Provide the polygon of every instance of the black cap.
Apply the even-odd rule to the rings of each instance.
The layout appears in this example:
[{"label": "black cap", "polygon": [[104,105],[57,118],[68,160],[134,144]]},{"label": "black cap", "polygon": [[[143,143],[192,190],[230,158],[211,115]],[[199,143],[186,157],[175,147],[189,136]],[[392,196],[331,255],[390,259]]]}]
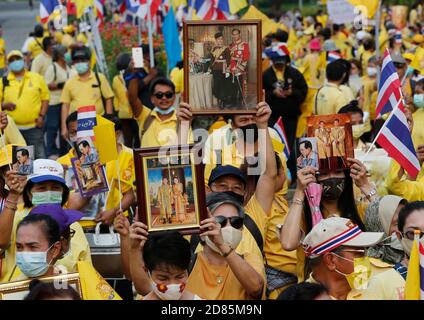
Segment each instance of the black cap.
[{"label": "black cap", "polygon": [[131,60],[131,56],[127,53],[120,53],[117,58],[116,61],[116,66],[119,71],[127,69]]},{"label": "black cap", "polygon": [[243,181],[244,185],[246,185],[247,181],[247,177],[245,173],[244,173],[238,168],[230,165],[227,165],[223,166],[218,166],[213,169],[211,173],[208,182],[209,187],[214,181],[215,181],[219,178],[225,176],[235,176]]},{"label": "black cap", "polygon": [[90,60],[91,58],[91,52],[89,48],[87,47],[81,47],[73,50],[71,56],[73,61],[78,60]]}]

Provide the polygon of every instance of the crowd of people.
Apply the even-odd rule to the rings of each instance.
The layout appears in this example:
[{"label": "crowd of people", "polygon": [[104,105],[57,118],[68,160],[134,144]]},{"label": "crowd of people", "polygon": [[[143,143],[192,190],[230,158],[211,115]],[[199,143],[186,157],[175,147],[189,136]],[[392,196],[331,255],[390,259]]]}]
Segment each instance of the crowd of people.
[{"label": "crowd of people", "polygon": [[[351,118],[355,155],[368,149],[386,119],[375,114],[378,91],[378,74],[385,48],[389,48],[401,85],[407,118],[420,165],[424,160],[424,132],[420,124],[424,105],[424,69],[413,64],[417,50],[424,47],[424,12],[422,0],[411,8],[407,26],[400,30],[394,25],[390,8],[383,8],[379,45],[376,49],[376,28],[357,29],[353,26],[333,24],[320,9],[315,16],[283,15],[280,21],[288,26],[262,38],[263,101],[258,102],[255,115],[216,116],[212,119],[203,154],[207,218],[200,222],[200,235],[185,236],[174,230],[151,232],[138,216],[137,201],[133,149],[195,142],[192,132],[198,126],[190,105],[179,98],[184,88],[182,61],[166,78],[166,71],[152,66],[149,55],[144,54],[144,68],[136,69],[130,54],[123,52],[116,57],[117,74],[111,81],[96,69],[96,57],[85,36],[72,24],[61,31],[37,24],[21,50],[7,51],[0,26],[0,127],[2,134],[0,158],[0,284],[32,279],[27,299],[91,299],[85,292],[81,295],[72,288],[60,289],[42,279],[63,273],[78,273],[83,278],[83,271],[93,267],[89,242],[86,235],[93,232],[97,224],[113,227],[119,235],[122,272],[131,284],[131,298],[149,300],[252,300],[267,299],[290,300],[404,300],[409,260],[415,232],[424,233],[424,191],[423,168],[416,179],[411,178],[397,162],[385,155],[387,165],[378,171],[371,161],[364,163],[357,158],[348,158],[348,168],[321,173],[310,161],[297,160],[295,151],[296,139],[306,135],[308,117],[312,115],[348,114]],[[76,183],[71,161],[77,155],[78,107],[95,106],[96,113],[114,123],[118,160],[105,163],[106,180],[110,182],[108,193],[83,198]],[[14,169],[9,146],[34,146],[34,160],[27,176]],[[323,189],[319,208],[324,219],[315,224],[311,217],[316,210],[307,200],[305,191],[311,183],[318,183]],[[284,143],[273,128],[280,116],[284,126],[287,144],[292,151],[289,158],[277,146]],[[91,290],[102,290],[104,300],[120,297],[99,274],[99,285]],[[260,174],[251,174],[252,158],[264,158]],[[310,155],[312,145],[306,142],[301,145],[302,156]],[[337,152],[324,141],[321,152]],[[370,159],[381,150],[377,144],[370,152]],[[216,82],[214,92],[226,91]],[[149,52],[148,45],[142,44],[143,52]],[[223,97],[220,105],[223,109],[227,102]],[[165,224],[167,215],[164,211],[161,216]],[[218,45],[223,35],[216,34]],[[253,137],[247,134],[248,129],[255,132]]]}]

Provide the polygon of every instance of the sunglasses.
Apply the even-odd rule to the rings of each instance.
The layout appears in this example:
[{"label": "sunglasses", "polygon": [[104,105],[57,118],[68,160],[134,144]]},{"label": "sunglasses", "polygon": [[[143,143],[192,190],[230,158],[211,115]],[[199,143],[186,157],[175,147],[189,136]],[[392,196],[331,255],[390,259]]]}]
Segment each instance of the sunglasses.
[{"label": "sunglasses", "polygon": [[154,96],[158,99],[162,99],[164,96],[168,99],[172,98],[174,95],[174,93],[172,92],[164,92],[166,93],[160,92],[155,93]]},{"label": "sunglasses", "polygon": [[[408,231],[404,233],[402,233],[403,236],[412,241],[414,240],[414,232],[415,231],[411,230],[409,231]],[[422,231],[420,231],[419,239],[420,237],[420,239],[424,236],[424,232]]]},{"label": "sunglasses", "polygon": [[240,229],[243,225],[244,219],[238,216],[229,217],[221,216],[216,216],[215,218],[216,222],[220,224],[221,226],[221,228],[223,228],[227,225],[227,221],[229,220],[232,227],[233,227],[236,229]]}]

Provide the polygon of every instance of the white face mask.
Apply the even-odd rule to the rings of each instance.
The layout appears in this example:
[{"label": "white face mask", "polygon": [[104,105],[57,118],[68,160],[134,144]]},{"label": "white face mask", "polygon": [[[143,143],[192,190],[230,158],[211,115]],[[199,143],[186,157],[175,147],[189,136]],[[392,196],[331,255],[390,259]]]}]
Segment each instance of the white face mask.
[{"label": "white face mask", "polygon": [[183,294],[185,289],[186,284],[187,283],[183,282],[179,284],[171,284],[167,285],[163,284],[158,284],[151,279],[151,286],[154,293],[162,300],[179,300]]},{"label": "white face mask", "polygon": [[377,68],[373,67],[367,67],[367,72],[368,76],[372,77],[376,76],[377,72]]},{"label": "white face mask", "polygon": [[[389,246],[395,250],[404,251],[404,249],[401,243],[396,234],[397,233],[392,233],[390,237],[385,238],[382,242],[387,242],[383,245]],[[389,240],[391,241],[388,241]]]},{"label": "white face mask", "polygon": [[[242,231],[238,229],[236,229],[230,225],[229,226],[222,228],[221,231],[224,242],[226,244],[235,250],[238,246],[241,241],[242,237]],[[205,238],[206,243],[211,249],[219,254],[223,254],[222,253],[216,246],[208,237]]]}]

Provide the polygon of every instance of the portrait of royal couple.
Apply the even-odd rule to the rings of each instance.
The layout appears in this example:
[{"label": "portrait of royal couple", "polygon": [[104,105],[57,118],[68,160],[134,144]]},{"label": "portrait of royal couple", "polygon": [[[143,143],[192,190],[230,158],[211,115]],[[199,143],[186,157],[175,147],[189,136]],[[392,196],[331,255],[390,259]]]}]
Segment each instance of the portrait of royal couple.
[{"label": "portrait of royal couple", "polygon": [[212,94],[217,100],[219,109],[239,108],[246,106],[247,82],[247,71],[250,54],[248,42],[242,40],[241,34],[241,30],[236,28],[229,28],[226,30],[231,31],[232,43],[225,43],[226,35],[221,31],[214,33],[214,41],[209,52],[203,57],[201,57],[195,51],[195,40],[191,38],[188,40],[189,44],[189,65],[190,73],[195,74],[199,74],[203,73],[212,75]]},{"label": "portrait of royal couple", "polygon": [[163,224],[169,223],[169,224],[177,222],[182,223],[186,222],[187,216],[187,211],[186,207],[188,204],[188,197],[186,192],[185,194],[183,185],[178,177],[173,178],[172,184],[170,184],[167,177],[163,177],[162,182],[157,191],[156,197],[157,201],[157,206],[160,210],[159,222]]}]

